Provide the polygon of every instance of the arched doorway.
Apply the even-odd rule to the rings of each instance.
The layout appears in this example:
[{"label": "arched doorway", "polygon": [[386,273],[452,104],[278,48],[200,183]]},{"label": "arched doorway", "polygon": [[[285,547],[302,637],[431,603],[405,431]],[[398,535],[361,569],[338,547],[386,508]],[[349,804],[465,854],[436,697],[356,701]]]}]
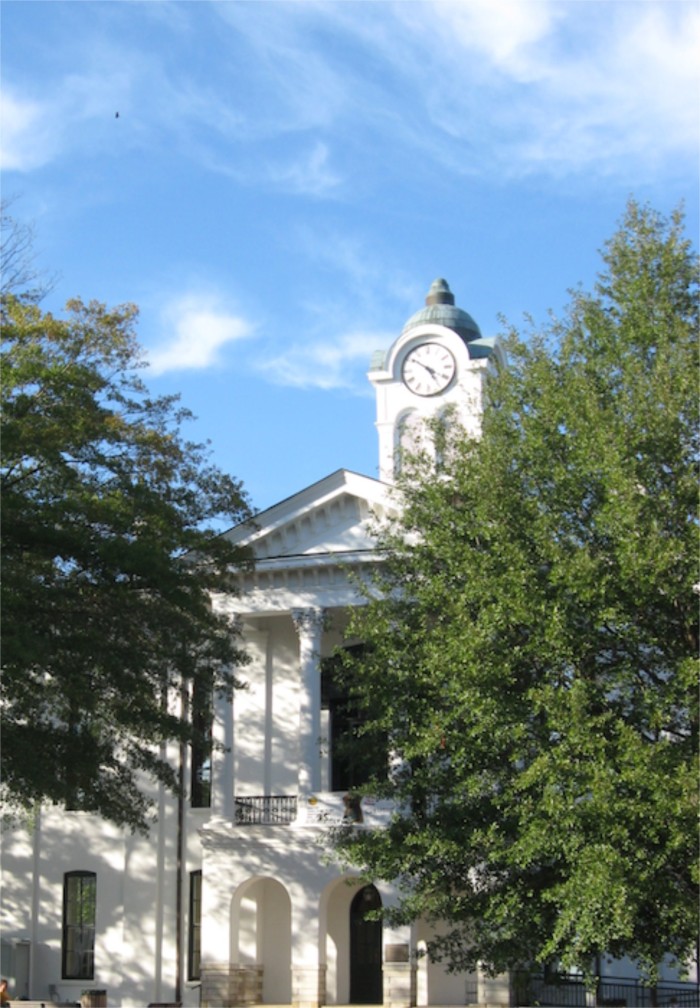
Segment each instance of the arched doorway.
[{"label": "arched doorway", "polygon": [[291,904],[289,894],[280,882],[270,877],[256,877],[240,885],[234,894],[231,907],[231,936],[230,961],[234,965],[234,980],[236,988],[235,1004],[290,1004],[292,994],[291,971]]},{"label": "arched doorway", "polygon": [[381,1004],[383,1000],[382,983],[382,920],[367,920],[367,913],[381,908],[381,899],[377,890],[373,885],[368,885],[358,891],[352,901],[350,908],[350,1003],[355,1004]]}]

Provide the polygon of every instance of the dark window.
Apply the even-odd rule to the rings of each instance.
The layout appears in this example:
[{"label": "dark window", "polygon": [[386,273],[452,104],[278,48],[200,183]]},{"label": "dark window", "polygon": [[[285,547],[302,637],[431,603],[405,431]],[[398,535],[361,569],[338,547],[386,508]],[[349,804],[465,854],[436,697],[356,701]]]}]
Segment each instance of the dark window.
[{"label": "dark window", "polygon": [[382,1004],[382,920],[367,919],[367,914],[381,909],[381,899],[374,885],[368,885],[359,891],[352,900],[350,911],[350,1001],[354,1004]]},{"label": "dark window", "polygon": [[96,874],[91,872],[76,871],[64,874],[63,923],[62,966],[62,978],[67,979],[94,979],[94,958],[96,903]]},{"label": "dark window", "polygon": [[[368,718],[359,699],[352,696],[352,685],[344,668],[341,655],[336,655],[322,661],[322,708],[329,710],[329,724],[331,767],[331,791],[341,791],[361,787],[371,779],[385,777],[387,768],[387,743],[383,733],[362,731]],[[352,645],[344,650],[360,659],[364,650],[364,645]]]},{"label": "dark window", "polygon": [[211,799],[211,761],[212,745],[211,730],[212,714],[210,693],[195,685],[192,701],[192,719],[195,732],[195,740],[191,749],[191,806],[195,808],[200,807],[210,807]]},{"label": "dark window", "polygon": [[188,956],[188,975],[190,980],[200,979],[201,949],[201,924],[202,874],[201,870],[190,872],[189,923]]}]

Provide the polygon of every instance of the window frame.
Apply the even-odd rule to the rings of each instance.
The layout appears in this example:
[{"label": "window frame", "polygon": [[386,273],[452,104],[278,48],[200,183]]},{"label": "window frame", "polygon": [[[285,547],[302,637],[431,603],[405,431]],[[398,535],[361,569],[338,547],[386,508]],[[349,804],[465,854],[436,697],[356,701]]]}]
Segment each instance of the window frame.
[{"label": "window frame", "polygon": [[[64,873],[63,884],[62,940],[61,951],[61,972],[63,980],[93,980],[95,971],[96,897],[96,873],[91,871],[76,870]],[[71,892],[75,882],[79,882],[76,893]],[[77,959],[77,965],[71,966],[71,959]]]},{"label": "window frame", "polygon": [[202,869],[197,869],[189,873],[189,905],[188,928],[188,980],[192,981],[201,979],[201,931],[202,909]]},{"label": "window frame", "polygon": [[195,738],[190,747],[190,808],[211,808],[212,758],[213,745],[212,740],[212,698],[210,692],[195,684],[192,697],[192,724],[195,731]]}]

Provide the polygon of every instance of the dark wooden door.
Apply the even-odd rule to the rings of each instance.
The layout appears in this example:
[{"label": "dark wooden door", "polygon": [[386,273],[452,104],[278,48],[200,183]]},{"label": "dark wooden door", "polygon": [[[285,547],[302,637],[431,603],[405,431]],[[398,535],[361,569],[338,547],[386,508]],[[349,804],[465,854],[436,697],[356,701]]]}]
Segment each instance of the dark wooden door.
[{"label": "dark wooden door", "polygon": [[377,890],[372,884],[358,891],[351,904],[350,911],[350,1003],[355,1004],[382,1004],[383,999],[382,984],[382,920],[366,920],[367,912],[381,908],[381,899]]}]

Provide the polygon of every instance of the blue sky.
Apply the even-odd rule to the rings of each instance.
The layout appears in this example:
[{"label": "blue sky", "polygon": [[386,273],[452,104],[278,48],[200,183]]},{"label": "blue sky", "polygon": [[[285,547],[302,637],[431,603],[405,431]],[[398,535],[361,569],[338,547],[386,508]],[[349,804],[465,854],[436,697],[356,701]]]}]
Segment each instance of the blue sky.
[{"label": "blue sky", "polygon": [[16,217],[35,225],[37,265],[58,279],[44,306],[56,312],[69,296],[140,305],[139,336],[152,364],[145,378],[155,392],[177,392],[198,417],[189,434],[211,440],[215,462],[244,482],[256,507],[265,508],[340,467],[377,475],[373,396],[365,375],[373,349],[387,348],[440,275],[487,335],[498,334],[500,314],[519,324],[526,312],[544,322],[548,308],[560,312],[573,286],[591,287],[600,263],[597,251],[614,230],[630,194],[664,212],[685,201],[689,233],[697,247],[700,5],[697,1],[464,0],[454,3],[261,0],[116,2],[3,0],[2,7],[2,190]]}]

